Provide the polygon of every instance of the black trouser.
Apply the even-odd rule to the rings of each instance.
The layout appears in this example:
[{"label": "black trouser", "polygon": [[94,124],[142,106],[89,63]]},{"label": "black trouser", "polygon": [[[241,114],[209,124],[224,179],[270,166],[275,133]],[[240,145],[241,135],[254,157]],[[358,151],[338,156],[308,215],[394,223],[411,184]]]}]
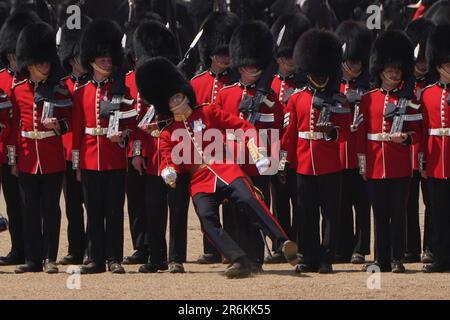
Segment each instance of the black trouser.
[{"label": "black trouser", "polygon": [[[237,209],[234,204],[229,201],[228,199],[224,199],[224,201],[222,204],[222,225],[219,218],[218,222],[216,227],[221,228],[223,223],[223,228],[228,234],[231,238],[237,241],[238,237],[238,216]],[[211,254],[215,257],[219,259],[221,255],[204,233],[203,238],[203,242],[204,254]]]},{"label": "black trouser", "polygon": [[25,250],[25,259],[27,263],[31,262],[40,265],[45,260],[56,261],[58,250],[60,230],[61,214],[59,203],[62,189],[63,172],[48,174],[30,174],[21,172],[19,175],[19,185],[22,202],[23,223]]},{"label": "black trouser", "polygon": [[432,208],[432,245],[434,262],[450,267],[450,187],[450,179],[440,179],[428,178],[427,181]]},{"label": "black trouser", "polygon": [[421,240],[419,220],[419,191],[420,187],[421,175],[419,171],[415,171],[411,180],[410,190],[408,200],[406,220],[406,253],[413,255],[420,255],[421,251]]},{"label": "black trouser", "polygon": [[393,260],[402,260],[405,252],[405,243],[406,237],[405,233],[406,223],[406,214],[408,197],[411,178],[406,176],[406,178],[384,179],[369,179],[367,182],[374,215],[375,231],[375,247],[376,259],[380,264],[385,265],[389,264]]},{"label": "black trouser", "polygon": [[253,222],[257,224],[260,229],[275,242],[278,249],[280,250],[287,236],[276,221],[262,200],[258,199],[247,181],[242,178],[237,178],[228,186],[219,179],[216,180],[216,193],[198,193],[193,198],[194,205],[202,226],[203,231],[207,237],[224,257],[228,258],[232,262],[247,255],[239,246],[222,228],[218,227],[219,213],[219,207],[223,199],[228,198],[239,207],[247,209],[239,212],[239,214],[245,214],[250,216]]},{"label": "black trouser", "polygon": [[280,182],[279,173],[271,177],[271,184],[272,206],[274,215],[291,240],[296,241],[299,245],[299,251],[301,251],[300,244],[297,234],[297,228],[296,223],[297,215],[294,214],[294,211],[297,207],[296,200],[297,202],[296,189],[296,173],[294,169],[288,169],[286,179],[286,183],[284,184]]},{"label": "black trouser", "polygon": [[[335,245],[335,234],[337,217],[340,209],[341,191],[341,172],[336,173],[314,176],[297,174],[297,202],[298,208],[296,212],[298,215],[298,233],[302,244],[304,263],[316,268],[321,264],[330,264],[334,261]],[[320,215],[322,215],[322,224],[320,228]],[[322,233],[322,242],[320,235]],[[320,232],[321,227],[323,232]]]},{"label": "black trouser", "polygon": [[123,231],[125,191],[125,180],[126,170],[121,170],[99,171],[85,170],[81,170],[83,190],[87,214],[87,243],[88,261],[95,262],[101,266],[105,261],[112,262],[121,262],[123,259],[123,240],[124,236]]},{"label": "black trouser", "polygon": [[[232,239],[237,240],[238,238],[238,215],[236,206],[227,199],[226,198],[222,205],[222,216],[223,228],[229,235]],[[220,254],[214,246],[208,239],[204,234],[203,237],[204,253],[207,254],[212,254],[219,258]],[[221,228],[220,220],[219,219],[217,227]]]},{"label": "black trouser", "polygon": [[166,185],[160,176],[146,175],[146,209],[147,232],[149,240],[149,263],[158,264],[162,264],[167,263],[167,244],[166,239],[167,217],[167,209],[169,205],[170,232],[169,253],[169,262],[174,262],[183,263],[186,261],[187,239],[187,221],[190,197],[189,196],[189,174],[179,174],[177,179],[176,188],[172,189]]},{"label": "black trouser", "polygon": [[[343,171],[342,180],[342,190],[341,209],[337,221],[336,246],[336,255],[340,256],[346,260],[350,260],[353,253],[358,253],[364,255],[370,254],[370,229],[371,225],[370,216],[370,202],[366,184],[359,173],[359,169],[349,169]],[[355,214],[355,223],[354,222],[354,212]]]},{"label": "black trouser", "polygon": [[84,221],[83,196],[83,191],[82,184],[76,178],[76,170],[72,170],[72,162],[68,161],[66,163],[66,170],[63,182],[63,191],[65,199],[65,207],[68,224],[67,232],[68,240],[68,254],[78,258],[83,258],[86,247],[86,238]]},{"label": "black trouser", "polygon": [[[264,236],[257,224],[255,224],[251,218],[251,214],[239,213],[239,211],[244,209],[235,204],[234,206],[237,224],[236,223],[237,234],[237,238],[232,237],[246,254],[250,261],[259,264],[263,264],[264,260],[264,251],[265,247]],[[259,189],[262,193],[264,198],[264,202],[267,208],[270,208],[270,176],[252,176],[251,179],[255,187]]]},{"label": "black trouser", "polygon": [[429,193],[429,189],[427,185],[427,179],[421,178],[421,184],[422,198],[425,206],[424,219],[424,227],[423,246],[423,250],[432,252],[432,224],[431,219],[432,221],[432,206]]},{"label": "black trouser", "polygon": [[24,257],[24,245],[23,222],[23,214],[21,210],[21,200],[17,176],[11,175],[11,166],[4,164],[1,169],[1,183],[3,188],[3,192],[6,205],[6,209],[9,222],[9,229],[11,241],[11,251],[17,253],[19,257]]},{"label": "black trouser", "polygon": [[129,158],[128,169],[126,181],[126,186],[127,204],[132,242],[134,250],[147,250],[148,242],[146,231],[146,226],[145,201],[146,189],[145,174],[141,176],[137,170],[133,166],[131,162],[133,158]]}]

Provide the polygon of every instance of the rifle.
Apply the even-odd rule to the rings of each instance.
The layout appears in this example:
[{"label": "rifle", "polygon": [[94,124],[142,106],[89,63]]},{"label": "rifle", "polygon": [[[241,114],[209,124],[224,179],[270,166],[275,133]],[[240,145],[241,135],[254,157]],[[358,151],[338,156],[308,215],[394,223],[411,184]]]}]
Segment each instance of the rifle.
[{"label": "rifle", "polygon": [[137,112],[134,108],[133,110],[124,111],[116,110],[111,113],[109,117],[109,121],[107,133],[107,138],[109,138],[119,132],[119,124],[121,119],[128,119],[134,117],[135,117],[139,114]]},{"label": "rifle", "polygon": [[334,79],[328,85],[326,90],[321,92],[315,92],[312,105],[320,110],[319,117],[316,126],[318,130],[326,133],[333,129],[334,127],[330,120],[332,113],[349,113],[351,109],[347,108],[343,108],[338,104],[342,105],[347,103],[347,99],[346,99],[340,95],[340,78],[339,76]]},{"label": "rifle", "polygon": [[393,121],[390,133],[391,134],[403,132],[404,121],[413,121],[422,120],[421,115],[411,117],[407,115],[407,108],[411,107],[418,110],[419,105],[413,104],[411,101],[414,95],[415,79],[412,75],[409,79],[405,80],[403,87],[400,92],[399,96],[399,100],[396,105],[394,104],[387,104],[385,109],[384,118],[387,119],[393,118]]},{"label": "rifle", "polygon": [[[267,97],[271,92],[271,86],[273,78],[276,73],[278,68],[277,64],[274,59],[267,68],[263,72],[262,76],[258,81],[256,87],[256,94],[252,97],[248,96],[244,96],[241,102],[239,107],[239,111],[247,115],[247,119],[250,123],[254,124],[258,121],[259,115],[259,111],[262,103],[266,104],[271,109],[275,103],[267,99]],[[279,47],[283,38],[286,27],[283,26],[278,35],[276,46]]]},{"label": "rifle", "polygon": [[180,70],[184,70],[184,68],[190,56],[191,52],[192,52],[202,36],[203,32],[203,29],[201,29],[197,34],[196,36],[190,45],[189,48],[184,55],[181,61],[178,63],[177,68]]}]

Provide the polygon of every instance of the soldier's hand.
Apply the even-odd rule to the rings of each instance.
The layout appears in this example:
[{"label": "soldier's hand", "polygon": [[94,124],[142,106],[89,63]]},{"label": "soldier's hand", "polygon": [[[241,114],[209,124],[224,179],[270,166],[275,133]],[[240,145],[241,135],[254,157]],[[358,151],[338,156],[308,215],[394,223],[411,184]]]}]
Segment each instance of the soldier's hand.
[{"label": "soldier's hand", "polygon": [[132,163],[133,167],[138,171],[140,176],[142,176],[145,171],[146,171],[147,167],[145,160],[142,156],[135,156],[134,158],[133,156]]},{"label": "soldier's hand", "polygon": [[395,133],[391,134],[391,141],[395,143],[403,143],[408,137],[409,136],[405,133],[397,132],[399,133]]},{"label": "soldier's hand", "polygon": [[148,123],[150,124],[146,124],[141,127],[142,130],[148,134],[151,134],[153,131],[158,130],[158,127],[156,123]]},{"label": "soldier's hand", "polygon": [[81,171],[82,170],[78,169],[76,171],[76,178],[78,182],[81,182],[82,178],[81,180]]},{"label": "soldier's hand", "polygon": [[18,175],[18,170],[17,165],[13,165],[12,167],[11,165],[11,174],[17,177]]},{"label": "soldier's hand", "polygon": [[361,176],[364,181],[367,181],[367,178],[366,174],[362,174]]},{"label": "soldier's hand", "polygon": [[57,118],[48,118],[43,120],[43,124],[45,128],[54,130],[58,131],[60,130],[60,126],[58,121]]},{"label": "soldier's hand", "polygon": [[172,187],[173,188],[176,186],[177,174],[174,168],[170,167],[165,167],[161,172],[161,176],[165,183]]},{"label": "soldier's hand", "polygon": [[116,133],[111,135],[109,138],[111,142],[119,143],[123,143],[124,142],[124,138],[123,133],[124,132],[120,131]]},{"label": "soldier's hand", "polygon": [[427,175],[426,171],[422,171],[421,173],[421,177],[424,179],[427,179]]}]

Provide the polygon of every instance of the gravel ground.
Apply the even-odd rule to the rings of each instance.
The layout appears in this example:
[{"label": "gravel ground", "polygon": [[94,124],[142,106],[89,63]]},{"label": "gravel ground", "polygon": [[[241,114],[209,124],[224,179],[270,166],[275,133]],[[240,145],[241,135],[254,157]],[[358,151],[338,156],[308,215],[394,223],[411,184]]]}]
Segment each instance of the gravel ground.
[{"label": "gravel ground", "polygon": [[[360,271],[360,267],[349,264],[334,265],[334,273],[329,275],[309,274],[299,275],[294,273],[290,265],[264,265],[264,273],[247,279],[227,280],[222,273],[225,266],[221,264],[204,266],[193,263],[202,250],[202,240],[199,222],[192,208],[189,213],[188,250],[188,261],[185,265],[187,273],[173,275],[168,273],[148,274],[137,274],[138,266],[126,266],[126,275],[115,275],[108,273],[97,275],[83,275],[78,279],[66,273],[67,267],[61,266],[59,275],[48,275],[43,273],[19,275],[14,274],[14,267],[0,267],[0,299],[165,299],[231,299],[235,300],[250,299],[381,299],[448,299],[450,295],[450,274],[424,274],[420,272],[421,264],[412,264],[406,265],[408,272],[403,274],[382,273],[372,290],[366,285],[370,274]],[[63,255],[67,252],[66,220],[63,217],[59,256]],[[127,214],[125,214],[125,255],[132,253],[131,242]],[[0,255],[6,254],[10,246],[9,233],[0,233]],[[1,201],[0,212],[5,212],[3,199]],[[423,214],[420,219],[423,223]]]}]

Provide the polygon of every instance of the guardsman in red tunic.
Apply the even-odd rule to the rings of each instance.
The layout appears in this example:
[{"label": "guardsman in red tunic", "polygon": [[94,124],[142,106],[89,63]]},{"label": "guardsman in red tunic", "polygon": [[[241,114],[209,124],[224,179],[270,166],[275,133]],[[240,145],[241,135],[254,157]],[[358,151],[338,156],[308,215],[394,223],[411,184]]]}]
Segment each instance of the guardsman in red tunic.
[{"label": "guardsman in red tunic", "polygon": [[336,262],[360,264],[365,263],[365,255],[370,254],[370,206],[366,183],[359,173],[357,151],[357,133],[358,125],[362,119],[359,112],[359,105],[361,94],[369,88],[368,66],[372,39],[371,33],[364,24],[353,21],[345,21],[339,25],[336,32],[343,48],[343,59],[342,68],[343,78],[341,82],[341,93],[347,96],[352,112],[353,119],[350,129],[350,135],[348,140],[340,144],[341,154],[341,162],[343,170],[342,179],[342,200],[340,213],[338,217],[336,240]]},{"label": "guardsman in red tunic", "polygon": [[[339,41],[335,35],[329,32],[313,29],[304,33],[297,42],[294,51],[295,64],[300,71],[307,75],[308,83],[305,87],[292,95],[289,100],[285,118],[288,123],[281,141],[281,160],[296,164],[297,180],[297,208],[295,212],[298,216],[297,220],[298,234],[302,246],[304,263],[297,265],[296,272],[311,272],[328,273],[332,272],[332,265],[334,258],[336,222],[340,204],[341,178],[340,143],[347,140],[350,129],[350,110],[343,104],[337,84],[340,80],[339,72],[342,61],[342,50]],[[320,230],[320,212],[322,216],[322,232]],[[322,233],[322,242],[320,237]]]},{"label": "guardsman in red tunic", "polygon": [[[247,99],[256,95],[256,84],[262,73],[272,63],[273,55],[273,38],[267,25],[261,22],[247,22],[238,27],[230,41],[230,53],[232,67],[238,70],[240,77],[239,82],[222,89],[218,96],[215,106],[224,111],[247,120],[250,114],[245,113],[243,105]],[[252,267],[256,270],[262,270],[262,265],[264,261],[264,243],[259,230],[244,214],[237,214],[237,241],[247,254],[252,262]],[[270,93],[260,107],[255,125],[261,138],[266,135],[269,139],[272,134],[271,129],[279,135],[283,125],[283,108],[274,93]],[[245,159],[241,169],[250,177],[256,188],[262,192],[266,205],[270,208],[270,175],[260,175],[254,164],[247,162],[248,154],[237,149],[238,144],[235,136],[229,134],[227,138],[230,149],[234,149],[236,158]],[[271,146],[268,138],[264,143],[268,156]],[[235,212],[242,209],[234,207]]]},{"label": "guardsman in red tunic", "polygon": [[214,12],[208,16],[203,24],[203,33],[198,45],[202,64],[208,69],[197,75],[191,79],[191,84],[196,94],[197,99],[199,103],[209,103],[214,104],[220,90],[225,86],[230,84],[230,58],[228,52],[228,45],[233,32],[239,24],[239,18],[233,13]]},{"label": "guardsman in red tunic", "polygon": [[424,140],[424,162],[426,162],[426,175],[432,209],[432,237],[433,263],[424,265],[422,271],[427,272],[441,272],[450,270],[450,240],[448,236],[450,225],[450,202],[449,198],[450,192],[450,46],[448,40],[450,36],[450,25],[436,27],[435,31],[431,34],[427,44],[427,58],[429,66],[429,71],[439,79],[435,84],[425,87],[421,97],[421,103],[424,116],[423,127],[425,135]]},{"label": "guardsman in red tunic", "polygon": [[[155,114],[151,122],[140,123],[148,112],[154,111],[154,107],[146,104],[137,89],[135,79],[135,72],[131,72],[127,79],[130,85],[131,94],[136,101],[139,112],[138,124],[134,130],[135,134],[133,138],[133,157],[132,164],[137,173],[144,178],[145,194],[144,209],[145,219],[144,232],[148,235],[149,258],[138,270],[143,273],[153,273],[159,270],[167,270],[171,273],[184,273],[183,264],[186,260],[187,240],[187,218],[190,200],[189,193],[189,173],[180,173],[177,188],[169,188],[164,182],[160,175],[160,147],[159,128],[153,124],[164,126],[164,116]],[[177,49],[175,35],[161,23],[156,21],[141,22],[134,33],[133,39],[134,55],[137,62],[156,56],[164,56],[175,62],[177,58]],[[170,239],[169,250],[167,250],[166,234],[168,213],[168,206],[170,213]],[[138,149],[139,145],[144,145],[145,158]]]},{"label": "guardsman in red tunic", "polygon": [[[73,168],[72,159],[72,132],[68,132],[62,136],[65,151],[66,165],[66,170],[63,185],[63,191],[65,199],[65,208],[68,224],[67,230],[68,248],[68,254],[59,260],[60,265],[73,265],[82,264],[86,246],[84,219],[83,198],[83,192],[81,183],[76,178],[76,172]],[[81,65],[79,61],[79,43],[82,31],[91,20],[84,16],[81,21],[81,29],[69,29],[65,25],[61,30],[61,36],[59,48],[59,55],[64,69],[70,74],[61,80],[67,87],[72,97],[75,90],[86,83],[87,79],[87,71]]]},{"label": "guardsman in red tunic", "polygon": [[13,171],[18,173],[24,218],[25,264],[17,266],[15,273],[34,272],[44,271],[48,273],[57,273],[56,261],[58,249],[61,213],[59,203],[62,187],[63,174],[65,170],[64,150],[61,135],[68,131],[70,127],[70,110],[72,103],[68,90],[60,81],[61,71],[55,43],[55,33],[50,25],[40,22],[28,25],[20,33],[17,45],[17,57],[18,69],[25,79],[15,84],[12,90],[11,99],[14,108],[13,131],[16,137],[15,147],[18,155],[17,164],[13,167]]},{"label": "guardsman in red tunic", "polygon": [[[15,138],[11,130],[2,137],[1,153],[3,158],[7,158],[8,165],[1,166],[1,180],[3,192],[6,204],[6,208],[9,221],[9,230],[11,238],[11,251],[5,256],[0,258],[0,265],[14,265],[24,263],[24,255],[23,216],[20,206],[20,195],[17,177],[11,174],[11,165],[15,163],[15,157],[14,142]],[[8,17],[2,27],[0,34],[0,59],[5,68],[0,71],[0,87],[7,96],[10,97],[13,85],[18,80],[14,75],[17,70],[16,51],[16,47],[17,39],[21,30],[28,24],[40,21],[39,17],[34,12],[17,12]],[[10,121],[12,118],[12,109],[10,115]]]},{"label": "guardsman in red tunic", "polygon": [[[81,273],[99,273],[105,271],[105,261],[111,273],[124,273],[125,271],[121,264],[123,257],[123,209],[125,198],[125,179],[127,164],[126,135],[127,119],[119,120],[119,128],[107,135],[112,113],[125,116],[124,111],[134,111],[134,102],[125,86],[124,74],[114,72],[122,65],[123,58],[121,41],[122,33],[119,26],[111,20],[99,19],[89,24],[82,35],[80,46],[80,61],[83,67],[89,70],[91,78],[84,86],[78,87],[73,96],[73,130],[72,163],[83,186],[87,215],[87,264],[81,267]],[[134,121],[131,117],[130,122]]]},{"label": "guardsman in red tunic", "polygon": [[[283,113],[286,109],[288,100],[299,85],[296,80],[295,67],[293,59],[293,52],[295,44],[298,39],[304,32],[310,28],[310,22],[302,13],[291,13],[280,16],[271,28],[272,35],[276,40],[284,26],[284,31],[280,45],[276,50],[276,59],[278,66],[278,71],[273,80],[271,87],[283,108]],[[296,240],[301,253],[301,244],[298,240],[296,222],[297,217],[293,212],[296,207],[296,181],[295,164],[291,164],[291,167],[287,168],[287,176],[282,173],[278,173],[271,178],[271,196],[273,212],[279,223],[289,236],[290,240]],[[264,263],[280,263],[285,262],[283,256],[277,252],[273,252],[272,254],[265,257]]]},{"label": "guardsman in red tunic", "polygon": [[413,45],[403,31],[387,31],[375,41],[371,54],[370,73],[376,81],[376,88],[364,94],[361,100],[360,108],[363,116],[363,121],[358,130],[358,154],[361,173],[367,182],[374,215],[375,231],[375,266],[379,267],[381,272],[404,273],[405,269],[402,263],[404,257],[406,236],[405,232],[407,203],[410,183],[413,172],[410,145],[420,141],[420,125],[422,116],[416,112],[418,105],[410,104],[413,97],[413,88],[407,93],[408,84],[412,79],[414,66]]},{"label": "guardsman in red tunic", "polygon": [[[209,15],[203,24],[203,33],[199,43],[199,51],[202,64],[208,69],[192,78],[190,82],[196,95],[197,101],[200,104],[206,103],[215,104],[219,93],[222,88],[230,84],[230,59],[228,49],[229,42],[233,32],[239,24],[239,19],[235,14],[231,13],[216,12]],[[203,240],[204,253],[197,260],[198,263],[205,264],[220,262],[222,259],[219,253],[204,235]],[[231,236],[235,238],[236,230],[236,217],[228,202],[224,202],[222,207],[223,213],[223,227]]]},{"label": "guardsman in red tunic", "polygon": [[[418,141],[411,145],[412,164],[414,172],[411,182],[406,221],[406,251],[404,261],[408,263],[415,263],[421,261],[421,240],[419,220],[419,191],[421,188],[425,209],[425,222],[422,260],[426,263],[432,263],[431,238],[431,206],[429,202],[428,189],[426,186],[426,179],[421,177],[421,165],[423,158],[422,141]],[[427,39],[434,26],[432,22],[422,18],[410,22],[405,31],[412,42],[414,47],[415,60],[414,75],[416,80],[415,87],[415,103],[419,103],[422,92],[429,82],[428,68],[425,56]],[[420,107],[416,112],[420,113],[422,112]]]},{"label": "guardsman in red tunic", "polygon": [[[220,203],[226,197],[245,209],[238,214],[248,214],[259,227],[275,242],[291,264],[297,263],[297,245],[289,240],[268,209],[252,189],[243,172],[235,162],[228,163],[220,154],[224,146],[225,128],[240,129],[246,131],[251,130],[254,134],[256,129],[248,122],[209,104],[195,107],[195,95],[190,84],[169,60],[162,58],[154,58],[138,66],[136,77],[138,87],[145,100],[154,105],[157,111],[168,116],[173,116],[173,123],[161,132],[161,176],[167,184],[175,186],[177,182],[177,172],[187,170],[191,174],[190,191],[203,231],[219,252],[231,262],[224,274],[229,278],[248,277],[251,272],[250,263],[246,254],[218,224]],[[259,171],[263,174],[270,168],[270,160],[259,152],[253,138],[247,140],[253,158]],[[220,141],[213,142],[205,136],[208,132]],[[164,78],[159,77],[164,74]]]}]

